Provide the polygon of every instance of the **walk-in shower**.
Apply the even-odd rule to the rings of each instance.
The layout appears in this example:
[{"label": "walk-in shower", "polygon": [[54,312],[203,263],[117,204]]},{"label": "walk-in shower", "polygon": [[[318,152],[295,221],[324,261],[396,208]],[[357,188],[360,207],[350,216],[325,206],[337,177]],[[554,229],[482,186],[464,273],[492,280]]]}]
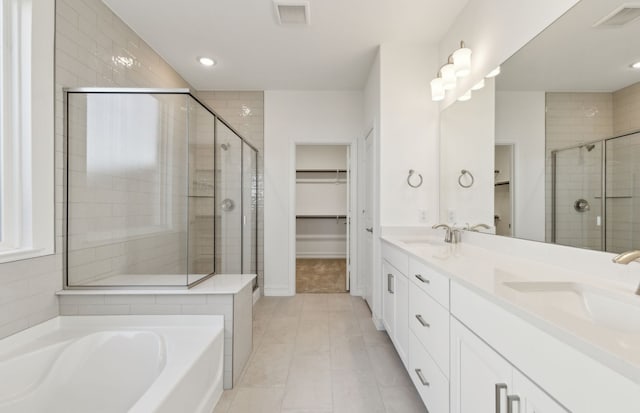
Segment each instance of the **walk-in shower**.
[{"label": "walk-in shower", "polygon": [[633,133],[568,148],[552,151],[552,199],[551,224],[552,242],[559,244],[611,252],[620,252],[640,248],[640,167],[640,133]]},{"label": "walk-in shower", "polygon": [[129,89],[83,88],[65,90],[66,160],[66,243],[66,287],[190,287],[215,273],[255,273],[257,266],[257,208],[256,195],[257,151],[212,110],[185,89]]}]

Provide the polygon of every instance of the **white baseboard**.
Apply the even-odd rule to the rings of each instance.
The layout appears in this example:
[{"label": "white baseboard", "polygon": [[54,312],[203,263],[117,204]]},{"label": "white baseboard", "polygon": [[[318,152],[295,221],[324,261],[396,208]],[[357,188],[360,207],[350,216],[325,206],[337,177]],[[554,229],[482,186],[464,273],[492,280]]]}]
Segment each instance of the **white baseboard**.
[{"label": "white baseboard", "polygon": [[299,252],[296,254],[296,258],[305,259],[309,259],[313,258],[318,259],[345,259],[347,258],[346,254],[342,253],[322,252]]},{"label": "white baseboard", "polygon": [[264,287],[264,295],[267,296],[287,296],[296,295],[294,294],[296,293],[292,294],[288,287]]}]

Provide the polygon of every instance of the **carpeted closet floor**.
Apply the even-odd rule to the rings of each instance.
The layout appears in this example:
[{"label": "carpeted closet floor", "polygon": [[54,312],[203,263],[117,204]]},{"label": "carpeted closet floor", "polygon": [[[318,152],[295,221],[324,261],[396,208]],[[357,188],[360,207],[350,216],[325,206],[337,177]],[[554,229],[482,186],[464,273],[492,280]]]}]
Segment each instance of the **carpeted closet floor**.
[{"label": "carpeted closet floor", "polygon": [[296,259],[296,293],[337,293],[346,292],[346,259]]}]

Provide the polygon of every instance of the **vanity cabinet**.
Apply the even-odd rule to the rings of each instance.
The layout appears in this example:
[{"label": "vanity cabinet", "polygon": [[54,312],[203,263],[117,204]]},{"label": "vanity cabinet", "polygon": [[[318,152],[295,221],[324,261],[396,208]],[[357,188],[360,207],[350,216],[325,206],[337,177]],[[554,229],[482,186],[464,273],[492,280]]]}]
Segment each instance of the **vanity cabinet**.
[{"label": "vanity cabinet", "polygon": [[500,413],[567,413],[566,409],[556,402],[471,331],[454,318],[451,320],[451,413],[460,413],[492,412]]},{"label": "vanity cabinet", "polygon": [[[383,250],[383,263],[382,268],[384,276],[383,291],[383,324],[397,351],[406,368],[408,364],[409,338],[409,282],[406,275],[408,268],[408,259],[407,255],[399,250],[392,247],[385,247]],[[398,267],[404,268],[404,274]]]}]

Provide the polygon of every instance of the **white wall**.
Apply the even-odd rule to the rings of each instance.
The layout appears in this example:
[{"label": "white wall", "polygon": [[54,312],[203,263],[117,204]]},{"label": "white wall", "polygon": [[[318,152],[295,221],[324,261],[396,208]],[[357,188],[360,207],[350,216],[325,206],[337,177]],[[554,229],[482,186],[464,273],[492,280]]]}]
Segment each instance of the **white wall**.
[{"label": "white wall", "polygon": [[527,92],[497,91],[496,96],[496,144],[514,144],[515,154],[515,167],[513,173],[513,188],[515,192],[514,229],[514,236],[521,238],[538,241],[545,241],[545,92]]},{"label": "white wall", "polygon": [[452,93],[448,93],[442,106],[447,106],[454,102],[456,98],[468,90],[488,73],[503,62],[576,3],[579,0],[547,0],[525,1],[501,0],[470,0],[467,6],[463,9],[439,44],[439,65],[446,63],[448,57],[458,46],[462,39],[473,52],[471,76],[461,80],[458,87]]},{"label": "white wall", "polygon": [[313,144],[346,144],[355,143],[362,133],[363,117],[363,96],[361,91],[265,91],[265,258],[265,295],[293,295],[295,291],[295,210],[294,194],[295,188],[295,145],[300,143]]},{"label": "white wall", "polygon": [[[380,47],[380,168],[380,225],[385,226],[411,226],[432,225],[437,219],[438,195],[438,164],[432,160],[437,159],[439,130],[439,105],[431,100],[429,83],[431,79],[430,74],[438,72],[437,52],[435,47],[423,44],[408,44],[386,43]],[[423,175],[424,182],[420,188],[410,188],[406,182],[410,168]],[[426,210],[426,220],[420,220],[420,210]]]}]

